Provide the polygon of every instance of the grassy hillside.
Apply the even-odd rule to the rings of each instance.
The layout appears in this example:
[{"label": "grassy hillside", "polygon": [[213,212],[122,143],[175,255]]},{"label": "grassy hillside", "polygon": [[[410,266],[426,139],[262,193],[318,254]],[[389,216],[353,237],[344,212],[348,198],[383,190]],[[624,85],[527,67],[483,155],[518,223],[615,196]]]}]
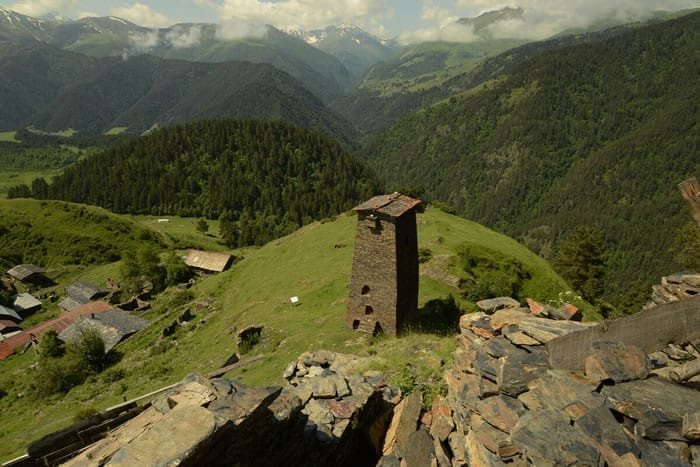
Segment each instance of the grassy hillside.
[{"label": "grassy hillside", "polygon": [[[191,371],[207,372],[219,368],[236,350],[236,332],[251,324],[264,324],[263,340],[246,355],[266,354],[265,360],[228,374],[248,384],[280,384],[282,371],[289,362],[303,351],[323,348],[367,357],[366,364],[357,370],[380,369],[393,378],[398,377],[409,362],[413,365],[419,379],[436,391],[440,390],[442,369],[454,350],[453,331],[444,327],[440,332],[427,332],[416,329],[400,339],[368,339],[344,327],[347,286],[352,260],[355,216],[344,214],[331,221],[314,223],[260,248],[250,248],[234,251],[238,258],[230,270],[220,274],[200,278],[192,290],[193,296],[178,290],[165,291],[154,303],[154,309],[142,315],[153,322],[150,327],[118,347],[122,361],[67,394],[37,401],[32,394],[33,371],[29,367],[36,359],[32,352],[0,362],[0,386],[7,394],[0,402],[3,419],[0,435],[5,442],[0,446],[0,460],[21,454],[22,447],[35,438],[69,423],[76,412],[89,408],[102,409],[177,381]],[[454,257],[458,248],[466,242],[472,246],[491,250],[524,265],[530,276],[522,288],[535,299],[556,301],[566,286],[545,262],[514,241],[473,223],[434,209],[418,215],[420,248],[430,248],[435,258]],[[453,295],[464,309],[471,309],[474,305],[460,297],[460,291],[442,282],[422,276],[420,288],[420,306]],[[160,230],[176,238],[186,235],[197,237],[193,224],[183,219],[173,219],[168,225],[155,223]],[[161,338],[161,330],[175,319],[188,306],[196,316],[188,325],[180,327],[174,336]],[[117,265],[107,265],[85,271],[77,277],[98,281],[117,270]],[[138,218],[141,225],[154,225],[154,218]],[[299,296],[302,305],[291,306],[290,296]]]},{"label": "grassy hillside", "polygon": [[83,266],[113,262],[119,259],[123,250],[148,242],[157,243],[157,236],[150,231],[120,218],[104,209],[54,201],[40,201],[25,199],[8,200],[3,198],[0,202],[0,233],[2,237],[0,244],[0,267],[5,270],[22,263],[33,263],[46,268],[60,270],[71,265],[79,265]]},{"label": "grassy hillside", "polygon": [[696,150],[700,141],[697,96],[700,85],[700,12],[664,23],[633,29],[612,38],[541,54],[523,63],[501,78],[400,120],[366,152],[378,173],[395,187],[423,186],[427,198],[444,200],[452,205],[458,213],[521,239],[538,251],[550,255],[560,241],[579,224],[602,228],[609,255],[609,272],[606,282],[607,298],[628,311],[634,311],[648,295],[649,285],[676,268],[668,251],[677,229],[690,220],[675,185],[700,171]]}]

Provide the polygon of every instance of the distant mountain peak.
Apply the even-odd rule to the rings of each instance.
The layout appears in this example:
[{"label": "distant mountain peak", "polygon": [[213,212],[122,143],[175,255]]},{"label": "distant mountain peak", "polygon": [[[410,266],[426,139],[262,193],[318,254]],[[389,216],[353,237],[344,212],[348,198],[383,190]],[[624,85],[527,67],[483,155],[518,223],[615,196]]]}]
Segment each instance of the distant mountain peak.
[{"label": "distant mountain peak", "polygon": [[503,7],[505,8],[485,12],[475,17],[467,18],[462,18],[457,21],[457,24],[469,26],[473,26],[474,32],[478,34],[486,29],[491,25],[498,22],[521,18],[524,12],[523,8]]}]

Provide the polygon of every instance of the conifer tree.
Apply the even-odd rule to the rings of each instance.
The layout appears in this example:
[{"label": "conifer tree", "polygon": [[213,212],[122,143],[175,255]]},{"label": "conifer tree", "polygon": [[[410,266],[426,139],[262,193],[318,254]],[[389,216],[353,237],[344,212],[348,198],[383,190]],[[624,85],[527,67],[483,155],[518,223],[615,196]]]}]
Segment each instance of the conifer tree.
[{"label": "conifer tree", "polygon": [[562,242],[554,259],[554,267],[575,290],[580,293],[584,299],[593,302],[597,301],[603,289],[603,280],[606,269],[606,261],[605,246],[603,241],[602,234],[599,230],[584,225],[576,227],[570,236]]}]

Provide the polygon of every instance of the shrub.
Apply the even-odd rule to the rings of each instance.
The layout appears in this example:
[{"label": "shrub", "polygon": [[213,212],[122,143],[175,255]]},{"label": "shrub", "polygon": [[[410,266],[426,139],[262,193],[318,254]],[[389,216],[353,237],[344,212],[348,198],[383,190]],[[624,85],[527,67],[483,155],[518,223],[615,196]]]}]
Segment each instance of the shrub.
[{"label": "shrub", "polygon": [[56,358],[61,356],[64,352],[61,342],[58,338],[58,332],[54,329],[49,329],[42,334],[39,340],[39,352],[40,358]]},{"label": "shrub", "polygon": [[70,340],[66,346],[66,354],[75,356],[91,373],[97,373],[103,370],[108,361],[105,351],[105,344],[100,334],[96,329],[89,328],[82,329],[78,338]]},{"label": "shrub", "polygon": [[95,416],[99,414],[98,410],[93,407],[87,407],[78,410],[73,417],[73,422],[76,423],[88,420]]}]

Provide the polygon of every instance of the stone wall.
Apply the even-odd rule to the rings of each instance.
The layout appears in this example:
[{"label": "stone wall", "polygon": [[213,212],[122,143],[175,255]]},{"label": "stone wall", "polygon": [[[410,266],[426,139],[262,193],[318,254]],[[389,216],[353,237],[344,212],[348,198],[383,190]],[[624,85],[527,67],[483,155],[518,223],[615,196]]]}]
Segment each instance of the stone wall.
[{"label": "stone wall", "polygon": [[51,435],[28,446],[29,456],[16,465],[30,466],[61,465],[75,466],[92,465],[126,466],[143,465],[174,465],[187,466],[220,465],[255,466],[265,465],[324,466],[343,466],[374,465],[380,457],[383,438],[399,393],[387,384],[382,374],[352,375],[358,357],[323,351],[305,353],[289,365],[284,374],[289,383],[283,387],[247,387],[234,380],[223,378],[210,379],[197,374],[191,374],[174,387],[139,409],[137,414],[90,446],[76,442],[84,433],[65,439],[67,444],[62,446],[45,442]]}]

